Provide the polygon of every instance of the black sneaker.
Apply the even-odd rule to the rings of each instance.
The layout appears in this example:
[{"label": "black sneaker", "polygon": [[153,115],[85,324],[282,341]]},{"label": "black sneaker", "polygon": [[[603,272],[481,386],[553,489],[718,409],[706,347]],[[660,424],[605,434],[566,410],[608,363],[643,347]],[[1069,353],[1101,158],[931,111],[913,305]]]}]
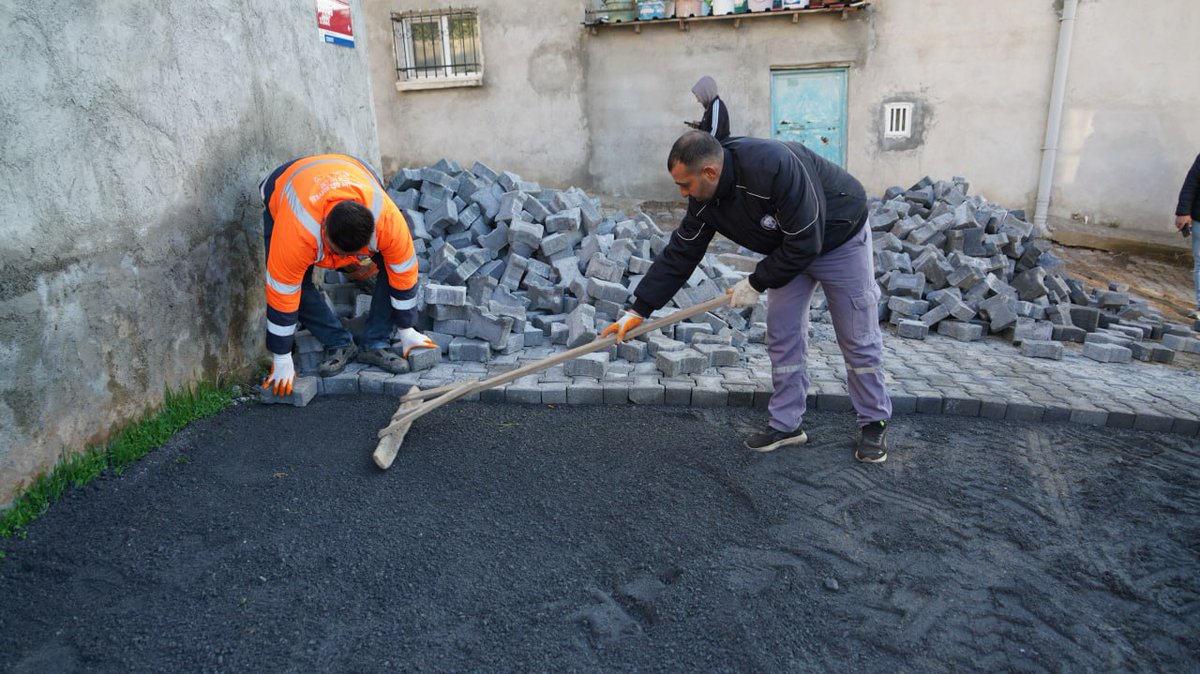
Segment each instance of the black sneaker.
[{"label": "black sneaker", "polygon": [[881,420],[867,424],[860,429],[860,435],[856,446],[855,457],[859,462],[874,463],[880,463],[887,460],[887,446],[886,439],[887,421]]},{"label": "black sneaker", "polygon": [[745,447],[758,452],[769,452],[786,445],[797,445],[804,444],[807,440],[807,436],[802,427],[790,432],[779,431],[768,427],[766,432],[749,436],[744,442]]}]

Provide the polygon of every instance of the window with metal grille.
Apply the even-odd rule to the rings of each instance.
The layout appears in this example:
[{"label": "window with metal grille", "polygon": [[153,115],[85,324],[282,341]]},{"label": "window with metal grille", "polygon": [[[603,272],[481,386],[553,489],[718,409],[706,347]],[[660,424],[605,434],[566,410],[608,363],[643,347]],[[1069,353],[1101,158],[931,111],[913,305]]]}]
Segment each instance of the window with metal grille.
[{"label": "window with metal grille", "polygon": [[885,123],[884,138],[911,138],[911,128],[914,105],[910,103],[888,103],[884,105]]},{"label": "window with metal grille", "polygon": [[469,86],[482,84],[483,63],[479,37],[477,9],[450,9],[430,11],[416,11],[392,14],[398,81],[398,88],[421,88],[425,86]]}]

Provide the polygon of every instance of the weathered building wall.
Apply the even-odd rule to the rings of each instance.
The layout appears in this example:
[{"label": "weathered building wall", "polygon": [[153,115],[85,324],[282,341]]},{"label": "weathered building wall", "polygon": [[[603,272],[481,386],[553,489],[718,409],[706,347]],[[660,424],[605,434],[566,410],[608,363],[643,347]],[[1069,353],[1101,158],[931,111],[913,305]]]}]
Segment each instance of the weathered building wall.
[{"label": "weathered building wall", "polygon": [[127,0],[60,2],[5,2],[0,27],[0,202],[6,206],[0,229],[0,504],[7,502],[22,483],[120,423],[161,402],[165,390],[246,366],[262,353],[262,237],[257,182],[275,166],[299,155],[345,150],[377,162],[378,148],[365,48],[347,49],[319,43],[313,3],[259,4],[219,0],[198,5]]},{"label": "weathered building wall", "polygon": [[464,4],[441,0],[416,3],[406,0],[364,0],[370,26],[372,74],[384,171],[390,174],[401,167],[429,165],[444,157],[468,164],[478,159],[498,170],[518,170],[523,178],[556,185],[584,184],[592,140],[583,109],[587,55],[581,37],[582,5],[574,2],[482,0],[477,3],[484,68],[483,86],[398,92],[391,12],[435,10]]},{"label": "weathered building wall", "polygon": [[[663,165],[670,144],[701,111],[689,91],[700,75],[712,74],[731,110],[734,134],[769,135],[771,68],[843,65],[849,67],[847,167],[874,193],[927,176],[965,175],[989,199],[1033,213],[1063,0],[947,3],[941,0],[876,0],[867,14],[806,15],[796,24],[781,18],[744,20],[738,29],[727,21],[695,22],[684,32],[673,26],[645,26],[639,35],[629,28],[602,28],[592,36],[579,24],[588,3],[541,0],[516,4],[495,0],[478,2],[487,75],[484,88],[398,93],[389,85],[395,81],[388,11],[445,6],[441,0],[415,4],[398,0],[368,0],[375,45],[387,39],[389,48],[371,54],[382,150],[388,168],[429,163],[443,156],[464,160],[477,158],[551,185],[575,184],[621,196],[670,199],[676,194]],[[1192,0],[1166,0],[1151,7],[1138,3],[1083,0],[1079,8],[1056,188],[1051,223],[1077,211],[1143,233],[1160,226],[1188,163],[1200,149],[1193,109],[1200,92],[1194,44],[1200,18]],[[916,133],[910,141],[883,140],[883,103],[908,100],[916,105]]]},{"label": "weathered building wall", "polygon": [[1185,173],[1200,151],[1200,26],[1200,6],[1189,0],[1146,4],[1092,0],[1083,0],[1078,11],[1066,97],[1062,141],[1050,211],[1051,223],[1079,227],[1085,222],[1092,231],[1120,237],[1185,244],[1173,226],[1174,209]]}]

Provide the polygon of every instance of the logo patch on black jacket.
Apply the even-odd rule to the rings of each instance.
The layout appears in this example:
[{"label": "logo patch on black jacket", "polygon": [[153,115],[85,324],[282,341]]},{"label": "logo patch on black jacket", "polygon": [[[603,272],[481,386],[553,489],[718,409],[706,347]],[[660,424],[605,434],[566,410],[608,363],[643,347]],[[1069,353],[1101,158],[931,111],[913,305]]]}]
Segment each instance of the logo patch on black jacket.
[{"label": "logo patch on black jacket", "polygon": [[779,222],[773,215],[767,214],[762,217],[760,221],[760,226],[766,230],[776,230],[779,226]]}]

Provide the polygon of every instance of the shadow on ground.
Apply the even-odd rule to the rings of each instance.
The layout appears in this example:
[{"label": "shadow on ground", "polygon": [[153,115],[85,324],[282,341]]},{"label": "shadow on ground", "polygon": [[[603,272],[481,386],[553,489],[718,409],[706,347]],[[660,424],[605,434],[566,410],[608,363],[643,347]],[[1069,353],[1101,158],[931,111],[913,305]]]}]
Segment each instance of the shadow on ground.
[{"label": "shadow on ground", "polygon": [[75,491],[30,528],[27,539],[4,542],[9,557],[0,563],[0,645],[4,669],[13,671],[384,670],[793,670],[1184,670],[1200,657],[1200,447],[1193,438],[1067,425],[1033,425],[938,417],[904,417],[894,421],[890,462],[866,467],[853,462],[849,443],[852,415],[810,414],[811,445],[759,456],[737,448],[741,437],[764,421],[759,410],[614,407],[557,409],[458,403],[418,421],[393,469],[381,473],[370,461],[375,435],[396,406],[381,396],[318,399],[306,409],[245,405],[194,425],[126,473]]}]

